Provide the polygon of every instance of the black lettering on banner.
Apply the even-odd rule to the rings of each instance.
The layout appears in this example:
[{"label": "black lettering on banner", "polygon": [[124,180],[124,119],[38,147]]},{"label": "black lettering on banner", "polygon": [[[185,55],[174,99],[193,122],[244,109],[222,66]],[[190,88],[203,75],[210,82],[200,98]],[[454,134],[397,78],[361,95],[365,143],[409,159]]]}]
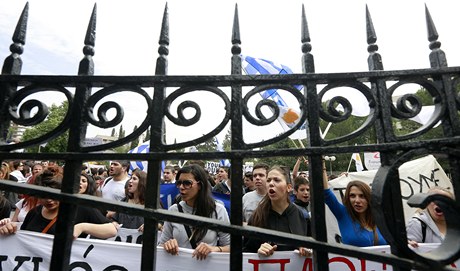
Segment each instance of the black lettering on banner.
[{"label": "black lettering on banner", "polygon": [[86,262],[74,262],[69,266],[69,270],[74,270],[76,268],[81,268],[83,270],[88,271],[92,271],[92,269],[90,265]]},{"label": "black lettering on banner", "polygon": [[[417,181],[417,180],[409,176],[407,178],[416,184],[420,185],[419,186],[419,191],[416,193],[421,193],[422,191],[422,186],[423,186],[421,181]],[[410,187],[410,182],[409,185]],[[411,188],[413,191],[412,187]]]},{"label": "black lettering on banner", "polygon": [[[419,181],[409,176],[407,178],[413,182],[418,185],[418,189],[415,189],[415,190],[419,190],[415,193],[421,193],[423,192],[424,182],[429,190],[432,186],[437,186],[439,181],[438,179],[435,179],[435,172],[440,170],[438,169],[440,168],[436,168],[432,170],[431,169],[431,173],[430,177],[424,176],[426,175],[419,174]],[[411,190],[411,194],[409,195],[402,195],[403,199],[407,199],[409,198],[414,194],[414,189],[411,185],[408,181],[401,179],[399,180],[402,181],[408,184],[408,185]]]},{"label": "black lettering on banner", "polygon": [[144,235],[139,235],[136,240],[136,244],[142,244],[143,236]]},{"label": "black lettering on banner", "polygon": [[43,262],[43,258],[41,257],[33,257],[32,260],[33,264],[34,262],[34,267],[33,271],[38,271],[40,270],[39,266],[40,268],[40,263]]},{"label": "black lettering on banner", "polygon": [[[437,186],[437,184],[439,181],[439,180],[434,178],[434,175],[436,171],[439,171],[439,168],[438,168],[431,170],[431,175],[430,177],[426,177],[426,176],[420,174],[420,178],[421,184],[424,180],[428,188],[430,188],[430,186],[429,181],[432,185],[434,182],[434,186]],[[422,192],[421,190],[420,192]]]},{"label": "black lettering on banner", "polygon": [[94,245],[91,244],[87,249],[84,254],[83,257],[86,258],[89,253],[93,248],[94,250]]},{"label": "black lettering on banner", "polygon": [[[90,265],[86,262],[74,262],[70,264],[69,269],[69,270],[73,270],[76,268],[80,268],[86,271],[92,271],[92,269]],[[94,247],[95,246],[91,244],[86,250],[83,256],[85,259],[89,253]]]},{"label": "black lettering on banner", "polygon": [[[86,262],[81,261],[79,262],[74,262],[69,266],[69,270],[73,270],[76,268],[80,268],[86,271],[91,271],[93,270],[90,265]],[[111,265],[102,270],[105,271],[116,271],[114,270],[123,271],[129,271],[124,267],[116,265]],[[86,258],[88,255],[90,251],[94,249],[94,245],[91,244],[86,250],[82,257]]]},{"label": "black lettering on banner", "polygon": [[[402,199],[407,200],[413,195],[414,195],[414,191],[410,183],[410,182],[407,181],[403,179],[400,179],[401,183],[402,181],[401,185],[402,187],[402,183],[406,183],[410,190],[410,194],[408,195],[404,194],[403,196],[403,194],[401,195]],[[406,189],[401,189],[401,193],[402,192]],[[409,177],[407,177],[411,179],[413,178]]]},{"label": "black lettering on banner", "polygon": [[120,266],[112,265],[107,267],[102,271],[128,271],[128,269],[125,269],[127,268]]},{"label": "black lettering on banner", "polygon": [[32,258],[25,256],[17,256],[16,255],[15,260],[17,263],[16,267],[13,270],[13,271],[17,271],[22,265],[25,262],[30,260]]},{"label": "black lettering on banner", "polygon": [[8,256],[4,255],[0,255],[0,271],[3,271],[2,264],[2,262],[6,261],[8,258]]}]

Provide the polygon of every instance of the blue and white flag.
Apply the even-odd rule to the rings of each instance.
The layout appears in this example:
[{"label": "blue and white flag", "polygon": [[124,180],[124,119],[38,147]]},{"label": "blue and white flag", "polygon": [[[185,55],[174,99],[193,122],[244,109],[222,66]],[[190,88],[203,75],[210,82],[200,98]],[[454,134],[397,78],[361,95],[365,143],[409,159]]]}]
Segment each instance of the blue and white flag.
[{"label": "blue and white flag", "polygon": [[[294,72],[288,67],[268,60],[241,55],[242,61],[242,67],[245,73],[249,75],[274,74],[291,74]],[[279,106],[280,114],[278,121],[285,131],[287,131],[296,125],[300,118],[300,113],[294,109],[288,106],[279,93],[277,89],[270,89],[260,93],[263,99],[272,99]],[[289,137],[292,139],[302,139],[306,138],[306,125],[304,124],[294,133]],[[300,91],[304,87],[300,86],[296,86]]]},{"label": "blue and white flag", "polygon": [[[223,145],[219,143],[219,142],[217,138],[218,137],[215,137],[216,145],[216,150],[221,152],[225,151],[223,149]],[[230,167],[230,165],[231,165],[229,160],[227,159],[221,159],[220,161],[220,165],[223,166]]]},{"label": "blue and white flag", "polygon": [[[147,171],[148,166],[148,162],[146,161],[130,161],[130,167],[131,171],[138,168],[143,171]],[[140,145],[133,149],[127,152],[130,153],[148,153],[149,151],[150,141],[145,141],[147,142],[144,142]],[[164,171],[165,163],[163,160],[161,165],[162,171],[163,172]]]}]

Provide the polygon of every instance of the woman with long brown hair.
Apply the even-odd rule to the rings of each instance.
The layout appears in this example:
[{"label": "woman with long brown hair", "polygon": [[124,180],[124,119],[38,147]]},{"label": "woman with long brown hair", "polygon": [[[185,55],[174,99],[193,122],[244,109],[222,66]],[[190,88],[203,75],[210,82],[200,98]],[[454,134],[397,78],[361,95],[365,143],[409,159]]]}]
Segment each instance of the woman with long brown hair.
[{"label": "woman with long brown hair", "polygon": [[[133,204],[142,205],[142,207],[145,203],[145,192],[147,180],[147,176],[146,172],[145,172],[138,169],[134,170],[130,179],[127,183],[126,192],[126,197],[123,201]],[[137,216],[123,213],[116,212],[112,217],[112,219],[116,225],[122,225],[123,228],[136,229],[143,232],[144,224],[144,217]]]},{"label": "woman with long brown hair", "polygon": [[382,245],[386,245],[387,243],[378,229],[370,206],[371,198],[371,188],[364,182],[355,180],[348,183],[343,200],[343,204],[339,202],[335,195],[329,187],[327,174],[325,165],[323,160],[323,175],[325,202],[335,216],[337,220],[341,235],[342,241],[345,244],[362,247]]},{"label": "woman with long brown hair", "polygon": [[[275,166],[268,171],[267,182],[267,193],[262,199],[258,206],[249,220],[248,225],[295,234],[306,236],[308,231],[307,224],[300,210],[294,204],[290,202],[289,194],[292,190],[292,184],[290,180],[289,173],[281,167]],[[298,249],[300,255],[305,256],[311,256],[312,250],[285,244],[275,244],[267,240],[264,241],[250,237],[245,239],[243,250],[247,252],[256,252],[261,255],[268,256],[272,255],[275,250],[282,251],[294,250]]]}]

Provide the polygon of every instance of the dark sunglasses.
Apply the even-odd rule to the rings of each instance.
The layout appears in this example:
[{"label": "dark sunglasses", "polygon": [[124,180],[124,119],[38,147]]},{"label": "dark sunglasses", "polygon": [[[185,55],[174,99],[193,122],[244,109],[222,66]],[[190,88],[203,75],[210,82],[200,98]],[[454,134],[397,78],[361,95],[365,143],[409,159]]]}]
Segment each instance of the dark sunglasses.
[{"label": "dark sunglasses", "polygon": [[186,189],[190,189],[193,185],[193,181],[189,180],[177,180],[175,183],[175,184],[178,189],[181,185]]}]

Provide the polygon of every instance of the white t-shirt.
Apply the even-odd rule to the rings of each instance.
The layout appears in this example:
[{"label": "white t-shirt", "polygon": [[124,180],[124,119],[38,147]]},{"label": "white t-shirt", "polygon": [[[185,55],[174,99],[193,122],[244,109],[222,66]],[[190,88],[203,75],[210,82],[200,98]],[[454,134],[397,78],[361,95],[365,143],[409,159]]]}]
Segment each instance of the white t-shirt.
[{"label": "white t-shirt", "polygon": [[248,222],[249,218],[250,218],[264,196],[259,194],[258,194],[256,190],[255,190],[244,194],[244,195],[242,199],[243,207],[243,218],[244,222]]},{"label": "white t-shirt", "polygon": [[111,177],[108,178],[104,181],[102,189],[101,188],[102,194],[102,198],[107,199],[118,201],[122,201],[126,196],[125,191],[125,186],[126,182],[130,179],[129,175],[128,177],[120,181],[116,181]]},{"label": "white t-shirt", "polygon": [[24,203],[24,199],[20,199],[15,205],[17,209],[18,211],[19,209],[18,220],[19,222],[23,222],[29,210],[29,208],[28,207],[23,205]]},{"label": "white t-shirt", "polygon": [[23,174],[18,170],[15,170],[11,172],[10,175],[15,176],[18,181],[18,183],[25,183],[27,181],[27,177],[26,179]]}]

